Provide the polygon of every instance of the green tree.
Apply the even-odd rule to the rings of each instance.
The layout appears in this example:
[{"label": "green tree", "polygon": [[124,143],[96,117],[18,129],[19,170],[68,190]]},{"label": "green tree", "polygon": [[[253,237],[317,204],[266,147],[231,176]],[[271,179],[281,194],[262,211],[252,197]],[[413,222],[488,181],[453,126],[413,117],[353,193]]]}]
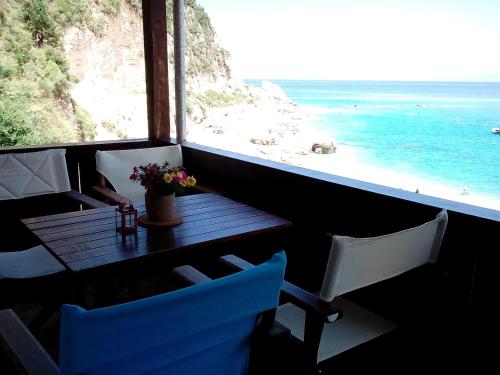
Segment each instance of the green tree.
[{"label": "green tree", "polygon": [[20,98],[14,99],[7,97],[2,97],[0,104],[0,146],[9,146],[33,144],[34,139],[34,135],[30,125],[30,113],[27,109],[24,101]]},{"label": "green tree", "polygon": [[92,4],[90,0],[54,0],[51,4],[51,13],[60,26],[64,27],[69,26],[78,26],[76,27],[88,26],[91,21],[91,10]]},{"label": "green tree", "polygon": [[31,32],[33,42],[36,47],[42,47],[46,43],[53,46],[57,46],[59,43],[59,36],[56,29],[56,26],[53,20],[49,15],[44,0],[33,0],[28,2],[27,2],[25,6],[24,19],[28,28]]}]

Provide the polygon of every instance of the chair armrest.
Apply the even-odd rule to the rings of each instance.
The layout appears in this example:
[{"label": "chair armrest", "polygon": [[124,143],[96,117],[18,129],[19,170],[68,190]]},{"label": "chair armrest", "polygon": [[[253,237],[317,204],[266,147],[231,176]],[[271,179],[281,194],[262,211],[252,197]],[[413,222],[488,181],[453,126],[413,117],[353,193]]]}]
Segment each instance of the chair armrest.
[{"label": "chair armrest", "polygon": [[207,276],[193,267],[188,265],[177,267],[172,270],[172,273],[179,278],[186,282],[190,285],[195,285],[205,283],[213,280]]},{"label": "chair armrest", "polygon": [[284,281],[281,293],[287,300],[306,311],[314,312],[323,316],[326,323],[327,322],[332,322],[342,318],[342,310],[333,303],[325,302],[315,295],[291,283]]},{"label": "chair armrest", "polygon": [[[93,186],[92,189],[101,197],[107,202],[113,205],[118,205],[122,201],[127,198],[113,190],[107,187],[97,186]],[[197,194],[204,193],[219,193],[219,192],[207,187],[199,185],[197,185],[193,188],[192,192]]]},{"label": "chair armrest", "polygon": [[78,202],[87,207],[92,208],[98,208],[105,207],[109,206],[105,203],[74,190],[70,190],[70,191],[64,193],[67,197]]},{"label": "chair armrest", "polygon": [[[315,295],[285,280],[283,283],[281,290],[281,295],[289,301],[304,310],[316,313],[322,315],[327,323],[340,319],[342,315],[342,310],[333,303],[328,303],[323,301]],[[244,270],[253,267],[252,264],[234,255],[227,255],[219,258],[222,263],[234,270]]]},{"label": "chair armrest", "polygon": [[18,373],[35,374],[45,374],[50,375],[55,374],[59,374],[59,370],[57,366],[51,358],[11,309],[0,310],[0,348],[7,356],[11,361],[11,363]]},{"label": "chair armrest", "polygon": [[114,205],[117,205],[125,199],[129,200],[128,199],[122,195],[106,187],[97,186],[93,186],[92,189],[105,199],[107,201]]}]

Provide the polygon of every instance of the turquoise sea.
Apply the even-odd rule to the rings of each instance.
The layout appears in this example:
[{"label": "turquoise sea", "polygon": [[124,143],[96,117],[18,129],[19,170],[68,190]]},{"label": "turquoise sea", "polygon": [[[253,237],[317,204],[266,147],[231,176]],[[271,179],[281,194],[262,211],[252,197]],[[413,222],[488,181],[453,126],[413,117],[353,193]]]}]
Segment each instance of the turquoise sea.
[{"label": "turquoise sea", "polygon": [[[500,200],[500,135],[491,133],[492,128],[500,128],[500,83],[426,82],[342,81],[268,80],[280,86],[296,104],[322,107],[329,110],[314,124],[334,136],[339,146],[346,145],[358,148],[361,160],[375,166],[408,174],[458,189],[467,188],[471,193],[476,193]],[[246,84],[260,86],[262,80],[246,80]]]}]

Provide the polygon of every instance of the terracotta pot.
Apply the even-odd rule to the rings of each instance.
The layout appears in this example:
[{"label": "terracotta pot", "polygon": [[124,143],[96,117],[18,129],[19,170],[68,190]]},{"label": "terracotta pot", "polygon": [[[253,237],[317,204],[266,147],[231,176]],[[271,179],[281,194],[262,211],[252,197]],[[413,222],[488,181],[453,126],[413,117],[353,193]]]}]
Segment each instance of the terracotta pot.
[{"label": "terracotta pot", "polygon": [[145,193],[145,202],[147,217],[149,221],[156,222],[168,222],[173,220],[176,215],[174,211],[175,205],[175,194],[173,193],[169,195],[156,195]]}]

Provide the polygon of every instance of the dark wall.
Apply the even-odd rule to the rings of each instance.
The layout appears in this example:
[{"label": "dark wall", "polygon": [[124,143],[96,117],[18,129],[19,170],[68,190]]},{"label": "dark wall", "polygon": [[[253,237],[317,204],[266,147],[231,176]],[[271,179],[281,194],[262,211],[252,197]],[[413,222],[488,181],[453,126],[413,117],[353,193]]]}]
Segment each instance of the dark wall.
[{"label": "dark wall", "polygon": [[[183,147],[184,162],[190,173],[194,174],[200,182],[208,184],[230,197],[281,216],[293,222],[293,233],[286,248],[289,261],[287,268],[287,278],[313,291],[320,288],[329,248],[326,232],[356,236],[371,236],[387,233],[432,220],[442,207],[448,210],[449,220],[439,260],[438,267],[445,280],[444,298],[439,302],[446,305],[442,324],[447,326],[446,335],[450,335],[447,343],[460,346],[462,350],[482,350],[484,334],[494,326],[496,319],[492,312],[499,286],[496,275],[497,254],[500,250],[500,212],[366,183],[276,163],[251,158],[193,144],[185,143]],[[414,301],[420,305],[422,315],[432,315],[434,307],[426,305],[424,301]]]}]

